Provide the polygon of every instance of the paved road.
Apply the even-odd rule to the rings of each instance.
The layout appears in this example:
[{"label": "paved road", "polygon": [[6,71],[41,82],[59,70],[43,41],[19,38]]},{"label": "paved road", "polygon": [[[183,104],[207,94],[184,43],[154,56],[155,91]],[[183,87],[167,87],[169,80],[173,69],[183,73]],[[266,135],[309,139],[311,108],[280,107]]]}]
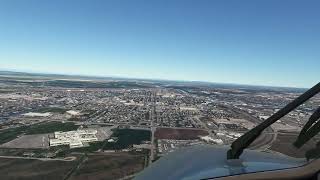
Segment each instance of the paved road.
[{"label": "paved road", "polygon": [[0,156],[0,158],[16,159],[20,159],[33,160],[49,161],[66,161],[64,162],[72,161],[76,160],[76,157],[68,157],[64,159],[57,158],[51,159],[53,158],[38,158],[28,157],[12,156]]},{"label": "paved road", "polygon": [[154,135],[156,128],[154,125],[154,122],[156,118],[156,95],[155,93],[151,99],[152,103],[151,112],[151,128],[150,126],[151,134],[151,145],[149,161],[149,166],[152,163],[155,158],[154,159],[154,154],[156,147],[155,142]]}]

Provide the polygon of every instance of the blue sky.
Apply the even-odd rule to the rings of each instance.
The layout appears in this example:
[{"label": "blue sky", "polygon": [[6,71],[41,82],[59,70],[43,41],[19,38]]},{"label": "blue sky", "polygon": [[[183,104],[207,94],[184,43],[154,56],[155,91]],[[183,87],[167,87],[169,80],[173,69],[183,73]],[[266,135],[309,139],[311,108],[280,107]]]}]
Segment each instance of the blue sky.
[{"label": "blue sky", "polygon": [[147,0],[143,1],[139,0],[53,0],[1,0],[0,5],[0,69],[21,71],[111,76],[181,80],[195,80],[217,82],[260,85],[310,87],[320,80],[320,1],[270,0],[253,0],[249,1],[227,0],[164,0],[157,1]]}]

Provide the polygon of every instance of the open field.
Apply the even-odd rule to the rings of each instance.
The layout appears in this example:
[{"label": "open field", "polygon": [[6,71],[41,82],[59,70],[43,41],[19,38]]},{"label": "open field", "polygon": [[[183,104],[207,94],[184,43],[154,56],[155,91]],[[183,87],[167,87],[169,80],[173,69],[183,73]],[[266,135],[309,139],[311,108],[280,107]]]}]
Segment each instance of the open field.
[{"label": "open field", "polygon": [[52,133],[56,131],[70,131],[75,130],[80,126],[73,124],[75,123],[68,122],[64,123],[60,122],[44,122],[46,123],[42,123],[35,125],[30,126],[26,131],[25,134],[31,135],[32,134],[39,134]]},{"label": "open field", "polygon": [[24,127],[20,127],[7,129],[0,131],[0,144],[2,144],[10,141],[16,138],[24,132],[27,128],[26,126],[22,126]]},{"label": "open field", "polygon": [[54,113],[58,113],[62,114],[66,112],[67,111],[69,110],[61,107],[43,107],[45,108],[41,108],[36,111],[36,112],[43,113],[50,112]]},{"label": "open field", "polygon": [[135,173],[141,171],[144,167],[144,156],[140,155],[135,155],[122,152],[124,153],[115,153],[107,155],[89,155],[88,160],[83,163],[80,167],[70,178],[70,180],[86,180],[90,179],[101,180],[108,180],[108,179],[112,180],[124,177]]},{"label": "open field", "polygon": [[69,162],[53,161],[28,160],[24,159],[14,159],[0,158],[0,179],[7,180],[18,180],[16,179],[23,180],[56,180],[63,179],[64,177],[72,168],[78,162],[76,161]]},{"label": "open field", "polygon": [[50,152],[54,152],[57,150],[55,149],[32,149],[14,148],[2,148],[1,146],[0,151],[0,156],[10,156],[25,157],[24,154],[25,153],[33,153],[35,154],[31,157],[38,158],[46,158],[46,156],[45,155]]},{"label": "open field", "polygon": [[89,146],[85,147],[83,147],[70,149],[69,146],[58,146],[54,148],[59,149],[59,150],[61,152],[57,153],[57,157],[66,157],[70,155],[70,154],[75,152],[76,153],[91,153],[95,152],[99,150],[103,147],[104,142],[93,142],[89,143]]},{"label": "open field", "polygon": [[38,134],[36,135],[24,135],[17,138],[4,144],[0,145],[0,147],[11,148],[38,148],[45,149],[49,147],[49,137],[48,139],[49,134]]},{"label": "open field", "polygon": [[200,136],[204,136],[208,135],[208,132],[203,130],[187,129],[181,129],[163,128],[158,128],[155,133],[155,138],[160,139],[174,139],[181,140],[198,139],[199,137]]}]

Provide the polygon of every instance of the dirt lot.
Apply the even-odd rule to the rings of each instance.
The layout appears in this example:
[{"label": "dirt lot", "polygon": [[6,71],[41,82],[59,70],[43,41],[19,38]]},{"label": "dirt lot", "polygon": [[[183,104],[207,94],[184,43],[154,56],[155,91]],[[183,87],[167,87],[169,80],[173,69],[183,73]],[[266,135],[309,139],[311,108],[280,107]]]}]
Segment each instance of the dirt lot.
[{"label": "dirt lot", "polygon": [[121,178],[135,173],[141,171],[144,167],[144,156],[140,155],[133,155],[125,152],[121,153],[113,153],[109,155],[89,155],[88,160],[83,163],[77,171],[70,178],[70,180],[88,180],[92,179],[99,180],[105,180],[109,179],[111,180]]},{"label": "dirt lot", "polygon": [[0,179],[3,180],[18,180],[16,179],[23,180],[56,180],[63,179],[69,170],[70,171],[77,161],[68,162],[56,161],[48,161],[32,160],[18,159],[14,159],[0,158]]},{"label": "dirt lot", "polygon": [[155,133],[155,138],[160,139],[170,139],[185,140],[194,139],[198,139],[198,136],[204,136],[208,135],[208,132],[203,130],[185,129],[181,129],[163,128],[158,128]]}]

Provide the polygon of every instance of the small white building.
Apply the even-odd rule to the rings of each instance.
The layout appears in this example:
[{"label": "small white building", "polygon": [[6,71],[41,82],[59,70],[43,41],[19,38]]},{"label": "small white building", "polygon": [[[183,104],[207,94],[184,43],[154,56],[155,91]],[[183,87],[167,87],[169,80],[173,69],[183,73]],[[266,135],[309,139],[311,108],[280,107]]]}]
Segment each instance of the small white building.
[{"label": "small white building", "polygon": [[96,135],[97,134],[97,130],[89,129],[85,129],[87,130],[79,130],[75,131],[61,132],[59,131],[54,133],[54,138],[52,138],[49,140],[50,146],[69,145],[71,149],[72,148],[83,147],[84,145],[83,143],[89,142],[93,142],[98,141],[98,139]]},{"label": "small white building", "polygon": [[215,139],[209,136],[203,136],[199,138],[202,140],[208,142],[212,142],[216,144],[222,145],[224,143],[222,139]]},{"label": "small white building", "polygon": [[66,113],[73,116],[77,116],[81,114],[79,111],[71,110],[67,111],[66,112]]},{"label": "small white building", "polygon": [[32,117],[48,117],[53,115],[49,112],[43,113],[33,112],[30,112],[23,114],[23,116]]}]

